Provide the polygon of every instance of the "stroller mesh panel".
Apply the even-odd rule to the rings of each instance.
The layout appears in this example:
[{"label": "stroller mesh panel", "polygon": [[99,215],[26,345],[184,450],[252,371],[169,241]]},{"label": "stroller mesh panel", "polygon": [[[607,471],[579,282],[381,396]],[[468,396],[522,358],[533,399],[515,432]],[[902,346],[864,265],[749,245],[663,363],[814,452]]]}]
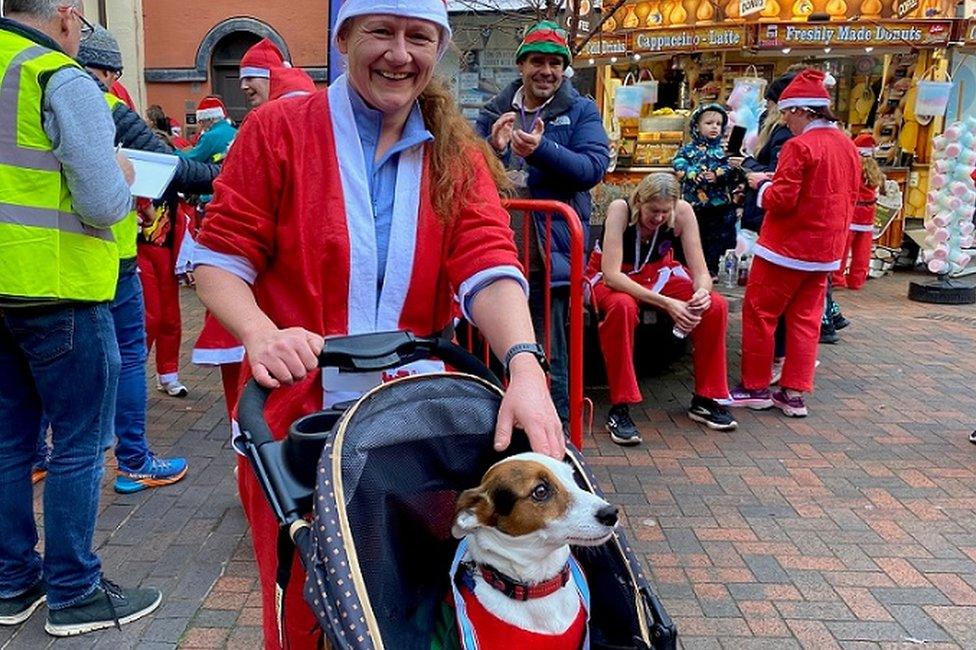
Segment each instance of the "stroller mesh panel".
[{"label": "stroller mesh panel", "polygon": [[[457,494],[480,483],[484,471],[503,456],[493,450],[494,427],[501,397],[496,389],[474,378],[453,373],[406,378],[387,385],[364,397],[337,426],[320,463],[315,511],[314,542],[316,560],[307,582],[308,598],[334,646],[341,649],[365,650],[377,647],[373,640],[380,637],[385,648],[399,650],[427,650],[449,587],[447,575],[457,545],[450,532]],[[621,534],[621,547],[611,544],[574,551],[588,577],[594,605],[590,615],[593,649],[643,648],[635,609],[648,607],[636,590],[647,585]],[[348,567],[332,572],[347,559],[339,523],[346,518],[369,601],[361,603]],[[364,635],[348,626],[330,626],[330,620],[358,620],[369,606],[379,627]],[[529,450],[524,435],[516,435],[505,456]],[[331,455],[341,454],[341,477],[335,475]],[[341,484],[344,504],[338,504],[330,486]],[[324,611],[324,602],[335,606],[331,612]]]},{"label": "stroller mesh panel", "polygon": [[498,391],[475,379],[459,375],[436,375],[397,381],[365,398],[348,418],[340,441],[343,489],[346,513],[371,604],[387,648],[429,648],[430,636],[448,587],[447,577],[457,541],[449,533],[459,492],[478,484],[484,471],[501,457],[491,447],[500,396]]}]

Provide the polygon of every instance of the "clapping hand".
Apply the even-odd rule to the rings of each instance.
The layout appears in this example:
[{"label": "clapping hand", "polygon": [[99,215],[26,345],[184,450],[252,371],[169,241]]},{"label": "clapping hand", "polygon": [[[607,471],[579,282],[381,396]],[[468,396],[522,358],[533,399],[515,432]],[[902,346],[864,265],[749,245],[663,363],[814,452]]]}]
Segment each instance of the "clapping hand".
[{"label": "clapping hand", "polygon": [[497,119],[492,126],[490,137],[490,143],[496,152],[501,153],[505,151],[510,145],[512,138],[516,116],[516,112],[506,112]]},{"label": "clapping hand", "polygon": [[541,142],[545,126],[543,121],[537,117],[533,123],[533,127],[531,132],[526,132],[519,129],[513,131],[512,136],[512,152],[521,157],[526,158],[536,151]]}]

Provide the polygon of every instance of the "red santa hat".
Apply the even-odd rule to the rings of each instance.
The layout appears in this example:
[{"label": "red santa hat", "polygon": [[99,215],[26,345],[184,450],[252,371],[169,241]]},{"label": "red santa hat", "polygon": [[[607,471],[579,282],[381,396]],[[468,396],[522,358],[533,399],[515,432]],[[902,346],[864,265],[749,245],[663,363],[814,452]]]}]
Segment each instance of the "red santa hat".
[{"label": "red santa hat", "polygon": [[295,68],[277,68],[271,70],[269,99],[273,100],[293,96],[310,94],[316,92],[316,87],[311,77],[303,70]]},{"label": "red santa hat", "polygon": [[825,79],[825,73],[811,68],[807,68],[799,72],[784,90],[778,102],[778,106],[781,110],[794,107],[813,108],[828,108],[832,99],[824,83]]},{"label": "red santa hat", "polygon": [[291,66],[285,59],[278,47],[268,38],[264,38],[248,50],[241,59],[240,68],[240,78],[252,77],[269,78],[272,69]]},{"label": "red santa hat", "polygon": [[873,156],[876,145],[876,142],[871,133],[862,133],[855,137],[853,142],[860,155],[865,156]]},{"label": "red santa hat", "polygon": [[227,118],[226,108],[221,99],[215,96],[208,96],[201,100],[196,109],[196,117],[198,121],[209,120],[217,120]]}]

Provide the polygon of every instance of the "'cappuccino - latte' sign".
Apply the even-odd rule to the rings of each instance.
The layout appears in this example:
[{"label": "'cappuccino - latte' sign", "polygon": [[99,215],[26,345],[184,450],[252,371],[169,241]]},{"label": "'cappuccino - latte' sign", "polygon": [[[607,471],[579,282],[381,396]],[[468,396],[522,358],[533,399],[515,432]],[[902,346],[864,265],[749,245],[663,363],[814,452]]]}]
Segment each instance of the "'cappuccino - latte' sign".
[{"label": "'cappuccino - latte' sign", "polygon": [[741,49],[746,45],[746,33],[744,26],[715,26],[704,27],[668,28],[636,32],[631,35],[633,52],[660,52],[706,50]]}]

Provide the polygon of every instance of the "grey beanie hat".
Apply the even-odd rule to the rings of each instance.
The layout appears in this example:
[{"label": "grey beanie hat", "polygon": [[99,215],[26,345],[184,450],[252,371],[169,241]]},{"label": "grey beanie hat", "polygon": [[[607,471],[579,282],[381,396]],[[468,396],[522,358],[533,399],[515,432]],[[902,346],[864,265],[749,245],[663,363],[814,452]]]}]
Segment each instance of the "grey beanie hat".
[{"label": "grey beanie hat", "polygon": [[92,35],[81,43],[76,60],[83,66],[118,72],[122,71],[123,67],[122,56],[118,42],[110,32],[101,26],[96,26]]}]

